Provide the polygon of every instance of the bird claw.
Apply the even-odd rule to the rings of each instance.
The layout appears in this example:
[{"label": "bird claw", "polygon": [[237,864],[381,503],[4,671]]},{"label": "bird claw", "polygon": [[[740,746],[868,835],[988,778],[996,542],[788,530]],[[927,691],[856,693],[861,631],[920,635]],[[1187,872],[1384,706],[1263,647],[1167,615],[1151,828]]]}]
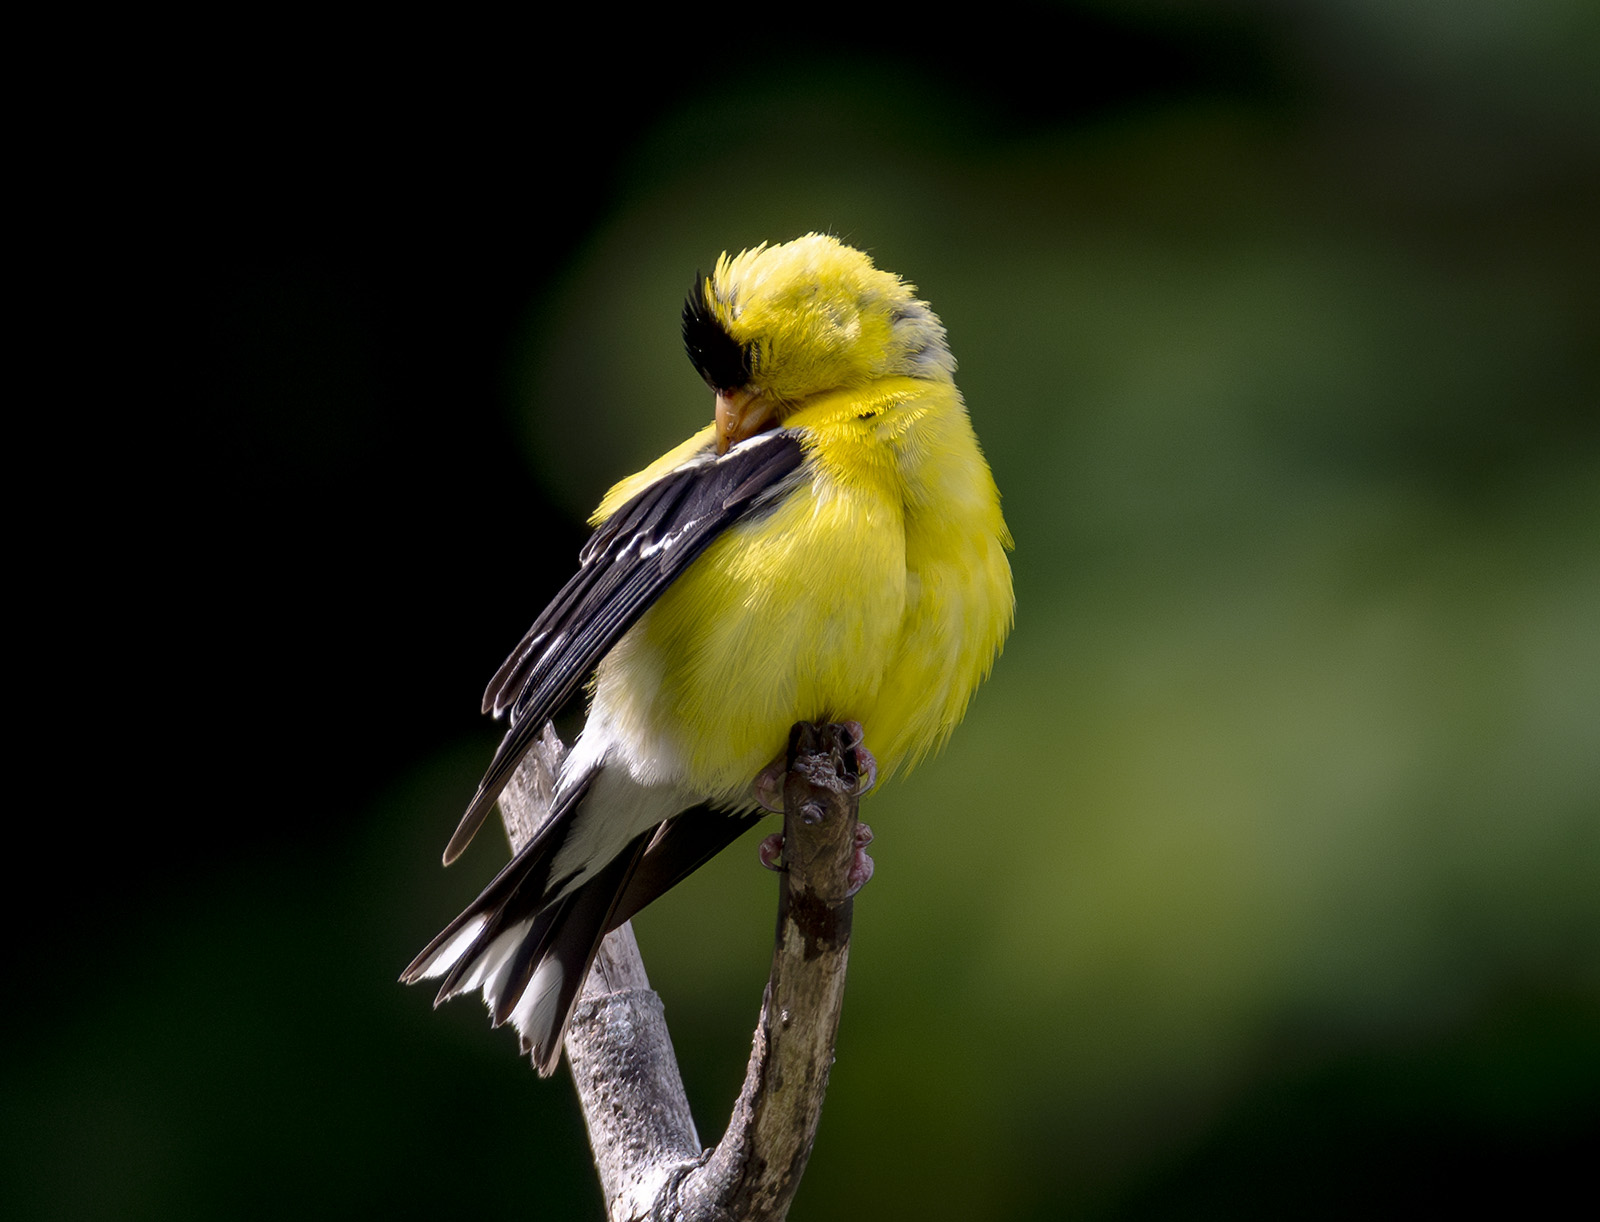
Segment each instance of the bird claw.
[{"label": "bird claw", "polygon": [[[847,878],[846,898],[853,897],[873,877],[875,862],[864,850],[874,839],[874,833],[866,823],[858,823],[854,836],[853,855]],[[758,847],[758,858],[764,867],[775,872],[784,872],[787,868],[782,859],[784,836],[780,831],[764,837]]]},{"label": "bird claw", "polygon": [[[751,798],[760,808],[770,813],[784,813],[783,791],[788,765],[788,756],[786,752],[777,757],[758,773],[751,786]],[[838,724],[848,733],[845,750],[854,752],[856,783],[851,793],[858,798],[875,788],[878,777],[878,768],[874,755],[863,746],[864,729],[858,721],[846,721]]]},{"label": "bird claw", "polygon": [[850,720],[839,724],[847,731],[849,738],[846,749],[854,751],[857,768],[857,782],[853,796],[862,796],[874,788],[877,782],[877,766],[875,758],[863,745],[865,736],[864,728],[859,721]]},{"label": "bird claw", "polygon": [[784,781],[787,769],[787,755],[781,755],[759,772],[752,785],[752,798],[761,808],[771,813],[783,813],[783,793]]},{"label": "bird claw", "polygon": [[848,878],[846,897],[853,897],[873,876],[875,865],[872,858],[865,852],[865,846],[871,843],[874,837],[870,827],[863,823],[859,823],[856,830],[853,856]]},{"label": "bird claw", "polygon": [[780,831],[763,838],[758,847],[758,858],[764,867],[775,872],[784,872],[786,868],[782,861],[782,851],[785,838]]},{"label": "bird claw", "polygon": [[857,746],[855,750],[858,768],[858,779],[854,793],[858,798],[874,788],[877,782],[877,766],[875,758],[865,747]]}]

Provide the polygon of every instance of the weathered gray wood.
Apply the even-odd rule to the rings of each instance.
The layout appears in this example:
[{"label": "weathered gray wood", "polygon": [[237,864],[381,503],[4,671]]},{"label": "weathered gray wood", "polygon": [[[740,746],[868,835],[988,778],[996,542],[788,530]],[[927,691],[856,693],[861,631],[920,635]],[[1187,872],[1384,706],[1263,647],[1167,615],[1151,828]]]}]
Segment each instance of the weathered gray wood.
[{"label": "weathered gray wood", "polygon": [[[781,1221],[787,1215],[814,1143],[842,1006],[854,894],[871,868],[857,853],[857,776],[850,730],[800,723],[793,729],[784,787],[783,871],[779,874],[779,922],[773,962],[744,1083],[725,1134],[715,1150],[701,1152],[658,997],[650,988],[630,925],[608,934],[585,987],[565,1044],[588,1129],[611,1222],[730,1222],[734,1219]],[[527,841],[542,818],[563,748],[549,728],[500,801],[513,849]]]},{"label": "weathered gray wood", "polygon": [[[610,1219],[645,1218],[671,1173],[698,1163],[702,1150],[686,1097],[659,996],[652,992],[630,923],[606,936],[583,988],[565,1043]],[[514,853],[531,839],[547,815],[565,747],[548,724],[537,744],[524,759],[500,799],[501,815]]]},{"label": "weathered gray wood", "polygon": [[609,1219],[647,1219],[671,1178],[698,1164],[702,1149],[689,1108],[659,996],[650,989],[630,923],[608,934],[588,979],[564,1045],[584,1114]]}]

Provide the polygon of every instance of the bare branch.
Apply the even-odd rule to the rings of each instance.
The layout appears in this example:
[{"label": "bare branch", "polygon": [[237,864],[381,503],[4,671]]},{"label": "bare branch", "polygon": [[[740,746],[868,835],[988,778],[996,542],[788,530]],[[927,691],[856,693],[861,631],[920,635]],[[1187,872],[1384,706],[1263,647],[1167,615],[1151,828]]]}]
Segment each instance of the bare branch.
[{"label": "bare branch", "polygon": [[[670,1175],[698,1164],[702,1154],[659,998],[651,989],[630,922],[607,934],[581,993],[565,1045],[587,1125],[609,1219],[646,1218]],[[531,839],[547,815],[565,748],[548,723],[540,740],[524,759],[498,802],[513,854]]]},{"label": "bare branch", "polygon": [[[857,825],[857,744],[844,726],[797,724],[792,731],[784,787],[784,831],[777,942],[743,1089],[719,1146],[702,1154],[657,995],[651,991],[629,924],[606,936],[565,1041],[612,1222],[703,1222],[785,1218],[809,1158],[828,1081],[844,990],[854,892],[870,874],[870,862],[859,849],[869,834]],[[513,849],[526,842],[543,815],[563,748],[549,729],[500,801]]]}]

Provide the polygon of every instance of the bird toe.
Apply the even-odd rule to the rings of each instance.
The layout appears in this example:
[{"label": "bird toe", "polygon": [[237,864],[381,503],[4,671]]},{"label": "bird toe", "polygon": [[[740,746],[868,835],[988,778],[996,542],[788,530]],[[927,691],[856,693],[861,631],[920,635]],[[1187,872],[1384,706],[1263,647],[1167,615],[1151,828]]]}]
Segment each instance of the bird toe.
[{"label": "bird toe", "polygon": [[758,856],[763,866],[778,873],[785,869],[782,863],[782,852],[785,838],[781,832],[771,834],[762,839],[758,847]]}]

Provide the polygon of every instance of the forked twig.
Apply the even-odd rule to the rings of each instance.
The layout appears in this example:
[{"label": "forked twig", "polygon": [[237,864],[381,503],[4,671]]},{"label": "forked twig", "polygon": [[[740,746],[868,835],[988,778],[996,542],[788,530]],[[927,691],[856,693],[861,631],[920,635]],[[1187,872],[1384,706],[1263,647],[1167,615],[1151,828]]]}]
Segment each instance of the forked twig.
[{"label": "forked twig", "polygon": [[[779,923],[773,959],[744,1084],[725,1133],[714,1150],[702,1150],[689,1109],[659,997],[651,990],[630,924],[608,934],[583,990],[565,1045],[586,1122],[611,1222],[699,1222],[785,1219],[810,1155],[831,1068],[846,975],[854,893],[864,879],[857,815],[859,781],[852,732],[842,726],[799,723],[793,728],[784,783],[784,866],[779,876]],[[500,801],[513,849],[528,841],[544,814],[563,748],[550,728],[527,758]]]}]

